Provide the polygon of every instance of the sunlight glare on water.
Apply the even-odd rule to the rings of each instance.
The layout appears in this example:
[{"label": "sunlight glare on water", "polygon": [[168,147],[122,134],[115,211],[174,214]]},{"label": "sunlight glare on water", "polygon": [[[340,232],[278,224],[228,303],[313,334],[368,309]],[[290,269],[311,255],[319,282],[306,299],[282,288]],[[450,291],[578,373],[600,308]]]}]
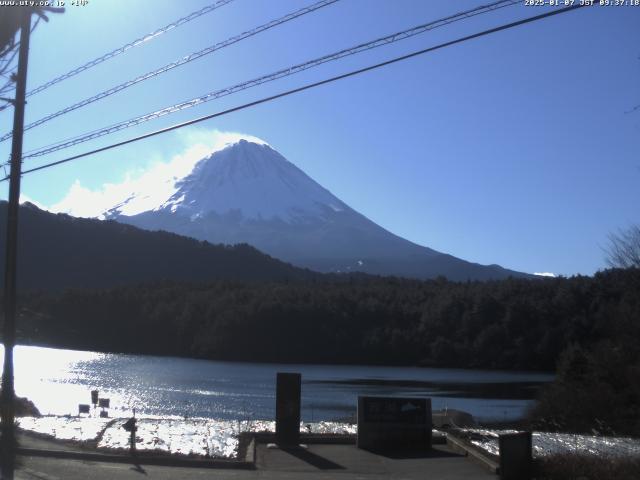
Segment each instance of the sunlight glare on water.
[{"label": "sunlight glare on water", "polygon": [[[104,355],[99,353],[26,346],[16,346],[14,350],[14,371],[16,395],[30,399],[43,414],[76,414],[78,403],[89,403],[86,387],[77,384],[79,373],[75,367],[79,362],[95,360]],[[4,346],[0,344],[0,366],[4,368]]]}]

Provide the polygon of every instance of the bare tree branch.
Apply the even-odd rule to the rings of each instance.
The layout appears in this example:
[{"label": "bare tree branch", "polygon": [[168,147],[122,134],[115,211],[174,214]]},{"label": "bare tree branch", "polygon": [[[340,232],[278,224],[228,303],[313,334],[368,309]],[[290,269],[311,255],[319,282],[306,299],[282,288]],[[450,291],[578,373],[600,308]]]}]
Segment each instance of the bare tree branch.
[{"label": "bare tree branch", "polygon": [[609,234],[609,244],[606,250],[606,261],[609,266],[613,268],[640,268],[640,225],[633,225],[625,230],[620,230],[616,233]]}]

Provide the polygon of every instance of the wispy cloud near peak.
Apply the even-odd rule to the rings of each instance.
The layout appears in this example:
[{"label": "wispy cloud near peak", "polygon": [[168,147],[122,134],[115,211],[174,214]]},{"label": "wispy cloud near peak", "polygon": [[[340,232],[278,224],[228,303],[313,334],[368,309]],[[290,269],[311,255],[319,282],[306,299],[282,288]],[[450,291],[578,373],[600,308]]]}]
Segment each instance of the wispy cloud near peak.
[{"label": "wispy cloud near peak", "polygon": [[82,185],[78,179],[72,184],[62,200],[47,209],[57,213],[65,213],[79,217],[100,217],[109,209],[124,202],[133,196],[138,197],[134,208],[123,207],[121,214],[134,215],[153,208],[169,199],[174,192],[176,181],[188,175],[199,160],[243,139],[251,142],[268,145],[265,141],[250,135],[234,132],[221,132],[216,130],[192,129],[180,133],[179,138],[187,146],[186,150],[166,161],[156,162],[144,171],[128,172],[120,183],[104,183],[100,188],[92,190]]}]

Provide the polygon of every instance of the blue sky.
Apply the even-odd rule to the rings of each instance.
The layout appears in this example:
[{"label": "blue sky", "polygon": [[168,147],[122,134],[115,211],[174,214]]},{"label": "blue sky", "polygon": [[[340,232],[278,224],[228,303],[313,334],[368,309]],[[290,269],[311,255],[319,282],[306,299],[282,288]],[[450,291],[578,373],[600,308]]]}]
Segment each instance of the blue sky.
[{"label": "blue sky", "polygon": [[[22,192],[47,208],[62,202],[73,189],[99,193],[179,158],[219,132],[243,132],[263,139],[342,200],[388,230],[415,242],[481,264],[495,263],[520,271],[591,274],[604,267],[603,250],[609,233],[640,221],[640,111],[625,114],[640,102],[640,7],[598,7],[582,9],[459,45],[191,127],[23,177]],[[25,151],[116,122],[400,30],[486,3],[481,1],[398,0],[345,0],[232,46],[26,132]],[[212,2],[208,0],[168,1],[89,0],[87,6],[67,6],[67,12],[37,26],[32,37],[28,82],[29,89]],[[238,0],[28,99],[27,123],[107,88],[314,2]],[[49,156],[24,161],[27,168],[163,127],[501,24],[543,12],[544,8],[518,5],[461,22],[177,113]],[[12,111],[0,112],[1,133],[11,129]],[[9,142],[0,143],[0,155],[8,156]],[[6,199],[6,182],[0,193]]]}]

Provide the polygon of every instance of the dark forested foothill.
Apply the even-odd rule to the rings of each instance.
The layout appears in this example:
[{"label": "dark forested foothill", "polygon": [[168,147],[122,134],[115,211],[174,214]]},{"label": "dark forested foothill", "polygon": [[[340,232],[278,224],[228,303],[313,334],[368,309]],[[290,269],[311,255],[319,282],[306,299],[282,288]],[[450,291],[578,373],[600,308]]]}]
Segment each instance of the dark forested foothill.
[{"label": "dark forested foothill", "polygon": [[[273,281],[300,280],[320,275],[307,270],[298,268],[269,256],[246,244],[228,245],[217,245],[161,231],[151,232],[111,221],[78,218],[43,211],[30,204],[23,204],[20,209],[18,264],[18,286],[19,290],[38,289],[59,291],[65,288],[84,287],[102,288],[168,279],[182,281],[204,282],[218,279],[252,281]],[[0,251],[4,250],[4,242],[6,235],[6,202],[0,201]],[[0,259],[0,272],[4,269],[4,255]]]},{"label": "dark forested foothill", "polygon": [[[561,353],[570,347],[588,349],[607,341],[626,352],[640,341],[640,269],[607,270],[594,276],[537,280],[509,279],[500,281],[455,283],[444,280],[416,281],[391,278],[351,278],[269,283],[221,281],[207,284],[164,283],[97,290],[69,290],[59,293],[32,293],[22,295],[19,328],[22,341],[81,349],[189,356],[214,359],[257,361],[424,365],[452,367],[553,370]],[[614,361],[594,352],[591,362]]]}]

